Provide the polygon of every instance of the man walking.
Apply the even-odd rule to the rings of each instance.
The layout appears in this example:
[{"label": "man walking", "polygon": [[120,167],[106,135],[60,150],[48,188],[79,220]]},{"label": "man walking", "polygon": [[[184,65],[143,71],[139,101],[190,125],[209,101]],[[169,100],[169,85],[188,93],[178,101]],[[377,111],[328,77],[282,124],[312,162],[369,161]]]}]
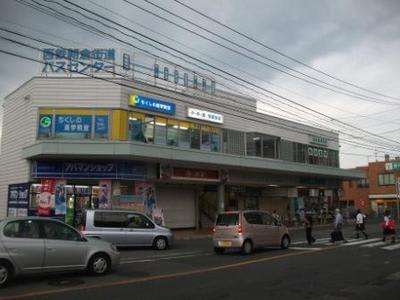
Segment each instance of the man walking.
[{"label": "man walking", "polygon": [[366,234],[365,229],[365,216],[361,211],[360,209],[357,210],[356,219],[356,238],[358,239],[360,236],[360,232],[364,235],[365,239],[368,239],[368,234]]},{"label": "man walking", "polygon": [[312,229],[313,221],[311,213],[309,211],[305,213],[304,221],[306,234],[306,238],[309,245],[310,245],[315,242],[315,238],[312,235]]},{"label": "man walking", "polygon": [[331,234],[331,241],[329,242],[333,243],[337,241],[342,241],[346,243],[347,241],[343,236],[342,230],[343,224],[344,223],[342,214],[341,214],[339,209],[338,208],[334,210],[336,211],[335,212],[334,229],[332,233]]}]

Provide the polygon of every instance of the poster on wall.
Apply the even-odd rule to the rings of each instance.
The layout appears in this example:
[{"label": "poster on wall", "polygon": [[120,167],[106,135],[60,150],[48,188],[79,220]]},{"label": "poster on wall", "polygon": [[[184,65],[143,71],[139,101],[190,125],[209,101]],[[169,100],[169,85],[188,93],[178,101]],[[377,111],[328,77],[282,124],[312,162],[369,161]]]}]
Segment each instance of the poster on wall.
[{"label": "poster on wall", "polygon": [[165,222],[163,212],[161,208],[154,207],[153,210],[152,214],[153,220],[157,225],[165,226]]},{"label": "poster on wall", "polygon": [[8,206],[7,215],[10,216],[28,216],[29,196],[30,183],[21,183],[19,184],[10,184],[8,190]]},{"label": "poster on wall", "polygon": [[99,183],[99,189],[100,187],[99,196],[99,208],[103,208],[101,209],[107,208],[111,208],[111,192],[112,184],[111,180],[100,180]]},{"label": "poster on wall", "polygon": [[66,181],[64,180],[58,180],[56,181],[55,194],[55,215],[65,215],[66,213],[66,200],[67,196],[66,185]]},{"label": "poster on wall", "polygon": [[144,182],[135,182],[135,195],[141,196],[143,200],[144,206],[144,210],[145,214],[152,218],[153,214],[153,210],[156,206],[155,192],[154,185],[155,184],[151,183],[143,181]]},{"label": "poster on wall", "polygon": [[38,211],[38,215],[45,216],[50,216],[51,214],[51,210],[54,205],[53,204],[53,196],[55,185],[55,180],[53,179],[42,179],[41,182],[40,194],[39,199]]}]

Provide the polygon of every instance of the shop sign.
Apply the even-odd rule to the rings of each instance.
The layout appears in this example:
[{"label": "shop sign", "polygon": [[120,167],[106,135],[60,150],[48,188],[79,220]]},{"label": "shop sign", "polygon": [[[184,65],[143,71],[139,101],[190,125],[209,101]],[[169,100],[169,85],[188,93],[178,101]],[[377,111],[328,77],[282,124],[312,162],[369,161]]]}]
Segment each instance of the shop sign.
[{"label": "shop sign", "polygon": [[70,49],[58,47],[60,48],[49,48],[43,49],[42,55],[44,63],[42,73],[61,73],[70,72],[85,73],[114,72],[115,58],[115,49],[108,49],[100,48],[90,49],[86,48],[82,49],[76,48]]},{"label": "shop sign", "polygon": [[128,162],[102,161],[34,161],[32,165],[32,177],[35,178],[87,178],[122,179],[144,180],[146,174],[146,169],[144,165],[140,163]]},{"label": "shop sign", "polygon": [[323,137],[317,136],[311,136],[313,135],[309,136],[310,140],[310,144],[312,144],[324,146],[328,146],[328,139]]},{"label": "shop sign", "polygon": [[55,130],[58,133],[90,133],[91,131],[92,116],[82,115],[56,115],[56,119]]},{"label": "shop sign", "polygon": [[308,147],[308,156],[312,156],[322,158],[328,158],[328,151],[326,150],[312,147]]},{"label": "shop sign", "polygon": [[53,179],[42,179],[41,183],[39,200],[38,209],[38,215],[45,216],[50,216],[51,214],[52,202],[52,196],[54,192],[55,186],[55,180]]},{"label": "shop sign", "polygon": [[390,163],[385,163],[385,170],[389,171],[396,170],[400,170],[400,162],[388,162]]},{"label": "shop sign", "polygon": [[108,116],[96,116],[95,119],[95,133],[103,134],[107,134],[108,132]]},{"label": "shop sign", "polygon": [[148,97],[131,94],[129,97],[129,106],[142,109],[150,110],[166,114],[173,115],[175,114],[176,107],[174,103],[164,101]]},{"label": "shop sign", "polygon": [[214,123],[223,124],[223,115],[216,113],[201,110],[192,108],[188,108],[187,111],[187,115],[188,117],[201,120]]},{"label": "shop sign", "polygon": [[111,180],[103,180],[99,181],[99,187],[100,189],[98,199],[99,197],[99,208],[103,209],[106,208],[110,208],[111,206]]},{"label": "shop sign", "polygon": [[30,183],[20,183],[18,184],[10,184],[8,188],[8,207],[7,216],[28,216],[29,197]]},{"label": "shop sign", "polygon": [[220,175],[218,170],[199,169],[193,168],[174,167],[167,165],[160,165],[160,179],[168,180],[172,179],[173,180],[190,180],[203,181],[207,181],[220,182]]}]

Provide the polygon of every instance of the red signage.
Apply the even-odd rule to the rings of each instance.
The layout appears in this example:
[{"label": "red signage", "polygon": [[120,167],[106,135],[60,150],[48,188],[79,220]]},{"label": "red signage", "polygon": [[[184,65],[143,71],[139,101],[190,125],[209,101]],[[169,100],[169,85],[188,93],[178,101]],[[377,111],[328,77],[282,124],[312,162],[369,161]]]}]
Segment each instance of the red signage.
[{"label": "red signage", "polygon": [[38,214],[44,216],[48,216],[51,214],[52,200],[52,196],[54,192],[55,186],[55,180],[53,179],[42,179],[41,182],[40,195],[38,209]]}]

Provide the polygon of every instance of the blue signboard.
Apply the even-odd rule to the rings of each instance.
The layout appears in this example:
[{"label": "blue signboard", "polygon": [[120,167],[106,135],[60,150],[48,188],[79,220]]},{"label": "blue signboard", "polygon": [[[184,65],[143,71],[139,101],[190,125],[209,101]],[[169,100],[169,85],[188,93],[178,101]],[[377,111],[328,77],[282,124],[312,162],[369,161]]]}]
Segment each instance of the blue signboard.
[{"label": "blue signboard", "polygon": [[39,125],[38,132],[39,136],[43,137],[47,137],[51,136],[52,131],[53,117],[52,115],[45,115],[41,114],[39,117]]},{"label": "blue signboard", "polygon": [[8,188],[8,213],[7,211],[8,216],[28,216],[29,197],[30,183],[21,183],[19,184],[10,184]]},{"label": "blue signboard", "polygon": [[104,179],[121,179],[144,180],[146,175],[146,169],[144,164],[133,162],[100,161],[84,161],[79,160],[75,161],[35,161],[32,165],[32,178],[81,178]]},{"label": "blue signboard", "polygon": [[174,103],[164,101],[147,97],[132,94],[132,95],[129,96],[129,105],[133,107],[149,110],[156,111],[162,113],[173,115],[175,114],[176,107]]},{"label": "blue signboard", "polygon": [[91,133],[92,116],[82,115],[56,115],[55,128],[55,132],[58,133]]},{"label": "blue signboard", "polygon": [[95,133],[102,134],[107,134],[108,132],[108,116],[96,116],[95,119]]}]

